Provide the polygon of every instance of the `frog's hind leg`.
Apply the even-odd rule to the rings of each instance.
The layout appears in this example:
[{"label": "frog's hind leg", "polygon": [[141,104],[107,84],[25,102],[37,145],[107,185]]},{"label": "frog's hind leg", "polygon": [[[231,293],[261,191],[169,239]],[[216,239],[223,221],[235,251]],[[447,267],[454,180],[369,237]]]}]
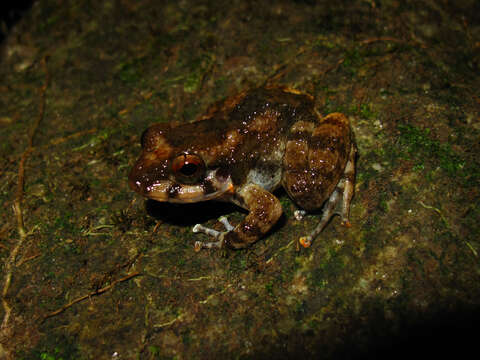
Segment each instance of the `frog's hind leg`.
[{"label": "frog's hind leg", "polygon": [[310,234],[299,239],[300,244],[304,247],[310,247],[313,241],[322,231],[332,216],[336,214],[340,215],[343,225],[350,227],[349,216],[350,203],[353,196],[354,190],[355,164],[356,148],[352,143],[352,146],[343,176],[330,196],[325,203],[322,209],[322,216],[320,222]]},{"label": "frog's hind leg", "polygon": [[344,175],[337,188],[342,189],[342,201],[339,214],[341,216],[342,224],[350,228],[349,216],[350,204],[354,193],[355,179],[355,160],[357,153],[357,149],[355,144],[352,144],[352,146],[347,163],[345,168]]}]

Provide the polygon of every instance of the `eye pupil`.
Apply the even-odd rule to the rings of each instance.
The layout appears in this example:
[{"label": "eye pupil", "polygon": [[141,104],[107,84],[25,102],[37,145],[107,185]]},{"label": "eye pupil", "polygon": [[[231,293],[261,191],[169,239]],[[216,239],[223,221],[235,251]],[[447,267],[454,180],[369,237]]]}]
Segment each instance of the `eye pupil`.
[{"label": "eye pupil", "polygon": [[201,157],[195,154],[184,153],[177,156],[172,160],[171,167],[172,172],[176,180],[181,183],[186,184],[192,184],[202,179],[205,174],[206,169],[205,164]]},{"label": "eye pupil", "polygon": [[190,163],[185,163],[181,168],[180,170],[182,174],[186,176],[190,176],[196,173],[198,167],[196,164]]}]

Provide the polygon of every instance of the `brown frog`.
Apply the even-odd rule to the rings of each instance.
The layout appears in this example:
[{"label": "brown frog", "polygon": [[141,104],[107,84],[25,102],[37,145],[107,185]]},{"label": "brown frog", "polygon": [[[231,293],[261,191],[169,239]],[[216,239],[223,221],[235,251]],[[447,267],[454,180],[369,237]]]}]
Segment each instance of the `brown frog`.
[{"label": "brown frog", "polygon": [[193,232],[202,232],[216,238],[214,242],[195,242],[195,249],[218,247],[245,248],[266,234],[278,220],[282,213],[281,203],[272,192],[281,186],[302,210],[296,212],[297,219],[307,212],[323,207],[321,220],[313,232],[298,239],[304,247],[308,247],[335,213],[340,215],[343,223],[349,227],[349,208],[354,189],[356,145],[346,116],[340,113],[333,113],[321,118],[315,109],[312,97],[291,89],[280,87],[262,87],[230,97],[213,105],[197,121],[176,126],[165,124],[153,124],[143,134],[141,140],[143,151],[130,173],[129,182],[132,189],[144,196],[157,201],[177,203],[188,203],[211,200],[230,202],[250,211],[240,224],[233,226],[224,218],[219,219],[227,230],[223,232],[215,231],[198,224],[193,228]]}]

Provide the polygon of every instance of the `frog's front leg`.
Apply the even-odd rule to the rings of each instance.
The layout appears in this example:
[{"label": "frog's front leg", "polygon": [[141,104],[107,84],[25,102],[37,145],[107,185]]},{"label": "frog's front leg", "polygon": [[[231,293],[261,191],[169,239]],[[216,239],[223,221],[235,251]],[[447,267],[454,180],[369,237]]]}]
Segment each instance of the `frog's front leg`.
[{"label": "frog's front leg", "polygon": [[272,194],[256,184],[250,184],[241,188],[234,196],[234,202],[249,210],[249,214],[245,217],[241,223],[234,227],[224,218],[219,219],[224,225],[227,231],[221,232],[197,225],[193,228],[194,232],[202,232],[213,237],[218,241],[212,242],[196,242],[195,245],[196,252],[202,248],[223,247],[224,245],[236,249],[245,248],[256,241],[268,232],[271,228],[278,220],[282,213],[282,208],[278,199]]},{"label": "frog's front leg", "polygon": [[195,241],[195,251],[197,252],[204,248],[219,248],[223,247],[224,241],[224,235],[235,228],[234,226],[229,223],[228,219],[224,215],[217,220],[221,222],[227,231],[225,232],[221,232],[204,226],[200,224],[195,225],[192,230],[195,233],[203,233],[218,240],[214,242],[207,242]]}]

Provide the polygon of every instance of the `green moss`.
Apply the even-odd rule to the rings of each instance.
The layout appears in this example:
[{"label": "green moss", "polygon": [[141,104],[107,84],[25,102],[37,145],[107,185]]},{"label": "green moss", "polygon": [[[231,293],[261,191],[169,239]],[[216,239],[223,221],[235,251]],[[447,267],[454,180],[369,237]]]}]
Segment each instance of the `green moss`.
[{"label": "green moss", "polygon": [[330,50],[334,49],[337,45],[328,38],[319,36],[313,41],[312,46],[315,50],[320,51],[324,49]]},{"label": "green moss", "polygon": [[200,85],[201,81],[203,77],[201,73],[202,72],[194,71],[188,75],[183,84],[184,90],[185,92],[189,93],[193,93],[197,90]]},{"label": "green moss", "polygon": [[327,114],[335,112],[347,113],[348,112],[344,104],[343,103],[339,103],[336,101],[328,97],[326,97],[323,111],[326,115]]},{"label": "green moss", "polygon": [[388,212],[388,201],[390,198],[388,193],[384,192],[380,192],[379,197],[379,201],[377,207],[381,212],[386,213]]},{"label": "green moss", "polygon": [[206,72],[207,72],[213,59],[209,56],[206,55],[201,57],[194,59],[188,64],[189,70],[183,82],[184,91],[188,93],[192,93],[197,91],[201,85]]},{"label": "green moss", "polygon": [[265,284],[265,289],[266,291],[269,296],[274,296],[274,290],[273,292],[274,286],[272,281],[269,282]]},{"label": "green moss", "polygon": [[295,209],[295,206],[293,206],[292,202],[288,196],[281,196],[279,199],[280,202],[282,206],[283,212],[287,218],[291,218]]},{"label": "green moss", "polygon": [[141,59],[134,59],[119,64],[115,67],[114,71],[121,81],[127,84],[136,84],[140,81],[142,73],[140,68],[141,64]]},{"label": "green moss", "polygon": [[155,356],[159,354],[160,350],[158,347],[154,346],[150,346],[149,345],[148,350],[152,356]]},{"label": "green moss", "polygon": [[364,59],[364,55],[361,50],[360,48],[353,48],[348,51],[345,55],[344,60],[342,64],[343,69],[347,71],[352,77],[356,75],[360,67],[364,65],[365,61]]},{"label": "green moss", "polygon": [[378,113],[373,109],[373,105],[371,104],[365,104],[365,103],[360,105],[359,112],[360,116],[366,119],[374,119],[378,117]]},{"label": "green moss", "polygon": [[398,128],[400,132],[399,143],[402,147],[400,150],[403,157],[414,161],[413,169],[419,171],[424,171],[426,163],[432,163],[433,166],[437,165],[446,172],[448,176],[455,177],[459,175],[466,176],[463,170],[466,162],[457,154],[453,150],[449,143],[441,143],[437,140],[433,140],[430,136],[430,129],[423,130],[417,127],[409,125],[399,125]]},{"label": "green moss", "polygon": [[343,270],[345,266],[344,261],[339,252],[334,249],[328,249],[327,255],[325,256],[324,260],[317,268],[313,269],[312,274],[311,282],[315,287],[324,288],[330,283],[329,279],[336,278]]},{"label": "green moss", "polygon": [[71,231],[73,226],[72,222],[72,218],[73,214],[70,212],[66,212],[60,217],[56,217],[53,223],[53,227],[58,230],[61,231],[59,230]]},{"label": "green moss", "polygon": [[84,358],[81,354],[74,342],[63,335],[51,334],[47,337],[43,338],[45,341],[45,343],[38,344],[36,349],[33,349],[30,353],[26,354],[18,354],[20,359],[30,359],[53,360],[58,360],[77,359],[79,360]]},{"label": "green moss", "polygon": [[[121,130],[120,128],[113,129],[111,128],[107,128],[97,132],[93,135],[85,142],[81,145],[72,149],[72,151],[79,151],[85,149],[85,148],[94,147],[102,143],[112,136],[112,135]],[[115,111],[116,115],[117,111]]]}]

